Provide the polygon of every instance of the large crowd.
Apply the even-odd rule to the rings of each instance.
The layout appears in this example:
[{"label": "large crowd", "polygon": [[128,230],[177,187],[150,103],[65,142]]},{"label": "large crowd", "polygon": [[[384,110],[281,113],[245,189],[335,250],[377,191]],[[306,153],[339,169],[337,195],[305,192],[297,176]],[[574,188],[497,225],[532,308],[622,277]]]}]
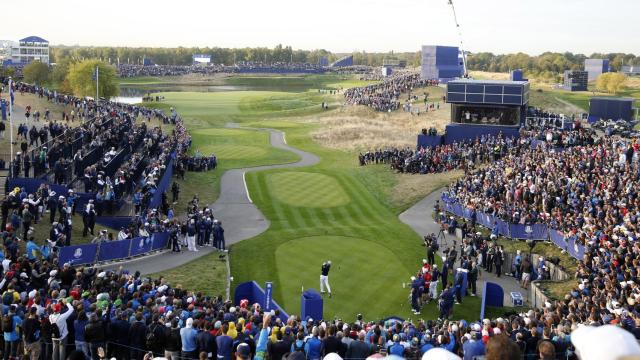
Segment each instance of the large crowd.
[{"label": "large crowd", "polygon": [[364,105],[370,107],[375,110],[384,112],[396,110],[400,108],[401,95],[406,94],[407,98],[411,98],[411,94],[415,89],[427,86],[435,86],[439,83],[433,80],[421,80],[419,74],[404,74],[400,73],[386,78],[382,83],[360,87],[356,87],[345,90],[344,94],[346,103],[350,105]]},{"label": "large crowd", "polygon": [[316,64],[292,62],[271,62],[249,61],[243,61],[231,66],[216,64],[173,65],[150,65],[128,64],[120,64],[116,66],[120,77],[125,78],[145,76],[180,76],[192,74],[210,75],[220,73],[319,73],[325,71],[325,67]]},{"label": "large crowd", "polygon": [[[479,268],[499,275],[512,271],[525,285],[534,271],[545,277],[544,259],[534,269],[530,259],[518,253],[520,260],[513,269],[505,269],[503,249],[465,224],[461,244],[445,249],[441,268],[435,265],[439,248],[437,235],[426,236],[427,257],[411,279],[410,298],[413,314],[420,315],[426,302],[436,301],[440,317],[432,320],[370,320],[359,314],[353,319],[302,319],[293,315],[284,319],[244,300],[237,304],[168,282],[163,278],[150,278],[123,270],[109,271],[58,263],[56,249],[71,244],[71,214],[82,211],[85,236],[90,233],[96,242],[115,240],[113,234],[93,232],[100,195],[80,209],[74,191],[58,195],[44,183],[33,195],[17,187],[2,202],[3,255],[0,286],[0,325],[5,339],[0,344],[4,359],[14,359],[23,354],[29,359],[147,359],[154,356],[169,359],[265,360],[372,359],[391,355],[412,359],[537,359],[613,359],[623,355],[640,356],[640,286],[638,280],[640,245],[639,144],[634,140],[615,137],[597,137],[588,128],[562,132],[545,126],[523,129],[518,139],[486,135],[475,140],[413,151],[400,149],[378,150],[359,155],[361,164],[384,163],[402,172],[428,173],[467,168],[465,176],[449,186],[448,197],[470,208],[493,215],[511,223],[529,224],[542,223],[577,238],[587,248],[575,274],[576,284],[562,300],[546,303],[543,308],[480,321],[455,320],[455,306],[464,302],[463,290],[475,297]],[[175,252],[186,246],[191,252],[208,245],[225,250],[224,231],[210,208],[200,204],[197,195],[189,202],[184,221],[177,219],[164,192],[160,209],[150,208],[149,202],[175,151],[179,163],[188,167],[191,159],[183,155],[191,140],[179,117],[165,117],[177,126],[170,135],[159,127],[133,126],[138,115],[152,116],[141,108],[98,105],[87,102],[85,117],[98,118],[87,127],[65,129],[59,136],[69,136],[54,145],[63,154],[70,140],[90,138],[88,150],[98,137],[106,151],[98,161],[113,159],[124,145],[118,139],[132,144],[140,133],[140,144],[117,170],[113,179],[97,171],[87,185],[99,194],[134,191],[135,218],[116,235],[119,240],[169,231],[169,245]],[[38,246],[30,225],[47,219],[52,223],[47,246]],[[102,136],[110,119],[114,130],[128,125],[133,138],[125,140]],[[468,288],[464,288],[457,267],[467,272]],[[171,189],[175,203],[180,190],[175,182]],[[200,157],[204,167],[213,159]],[[127,177],[140,168],[140,177]]]}]

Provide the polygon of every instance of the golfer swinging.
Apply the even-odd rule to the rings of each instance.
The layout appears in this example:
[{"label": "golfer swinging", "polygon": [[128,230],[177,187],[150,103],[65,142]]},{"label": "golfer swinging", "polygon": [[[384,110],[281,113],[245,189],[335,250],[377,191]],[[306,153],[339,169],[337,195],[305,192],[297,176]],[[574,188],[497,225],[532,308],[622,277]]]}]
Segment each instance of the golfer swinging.
[{"label": "golfer swinging", "polygon": [[320,281],[320,285],[321,293],[324,294],[324,287],[326,286],[327,290],[330,298],[332,295],[329,283],[328,275],[330,270],[331,265],[331,261],[330,260],[323,263],[321,269]]}]

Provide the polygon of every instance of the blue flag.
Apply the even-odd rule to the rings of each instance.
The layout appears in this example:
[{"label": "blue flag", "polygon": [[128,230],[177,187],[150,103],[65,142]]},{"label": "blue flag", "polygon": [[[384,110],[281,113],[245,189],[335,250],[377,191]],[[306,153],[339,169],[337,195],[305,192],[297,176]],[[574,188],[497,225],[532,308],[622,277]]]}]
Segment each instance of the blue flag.
[{"label": "blue flag", "polygon": [[10,88],[10,96],[11,102],[13,105],[14,101],[14,93],[12,85]]}]

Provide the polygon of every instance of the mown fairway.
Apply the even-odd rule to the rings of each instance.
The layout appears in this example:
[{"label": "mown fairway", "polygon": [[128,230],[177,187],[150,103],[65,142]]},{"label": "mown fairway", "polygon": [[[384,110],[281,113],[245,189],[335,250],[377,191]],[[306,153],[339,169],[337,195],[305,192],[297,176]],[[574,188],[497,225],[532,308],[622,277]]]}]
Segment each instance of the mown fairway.
[{"label": "mown fairway", "polygon": [[[246,91],[199,93],[161,93],[166,98],[161,107],[174,106],[185,119],[194,139],[193,151],[199,149],[205,156],[212,152],[218,154],[221,170],[263,163],[279,163],[296,160],[269,147],[266,141],[249,140],[235,132],[261,134],[245,130],[221,129],[230,121],[248,127],[271,127],[285,131],[288,144],[320,156],[321,162],[316,166],[298,169],[283,169],[248,173],[246,178],[251,198],[272,224],[265,233],[231,246],[232,288],[241,282],[254,280],[261,284],[267,281],[274,281],[274,297],[289,313],[299,313],[301,287],[319,289],[320,264],[326,260],[332,260],[334,265],[329,278],[336,297],[325,299],[325,317],[353,318],[358,312],[365,312],[368,319],[394,315],[411,318],[407,289],[402,287],[420,266],[425,255],[419,236],[397,219],[398,210],[382,200],[387,195],[386,182],[375,180],[377,172],[358,168],[355,154],[321,147],[309,137],[316,125],[305,122],[305,115],[319,114],[322,100],[336,105],[342,101],[341,96],[332,96],[311,89],[302,92]],[[165,273],[172,284],[179,281],[186,289],[200,285],[193,268],[206,269],[212,260],[203,258],[192,263]],[[207,198],[215,198],[217,184],[221,171],[186,175],[192,179],[196,175],[210,180],[197,185],[200,192],[207,191]],[[476,318],[480,300],[472,298],[456,311],[456,317]],[[437,310],[432,302],[422,314],[422,318],[434,318]],[[309,83],[318,81],[317,76],[311,76]],[[239,78],[238,82],[248,82],[247,78]],[[176,276],[185,272],[193,276]],[[212,294],[223,294],[222,289]]]}]

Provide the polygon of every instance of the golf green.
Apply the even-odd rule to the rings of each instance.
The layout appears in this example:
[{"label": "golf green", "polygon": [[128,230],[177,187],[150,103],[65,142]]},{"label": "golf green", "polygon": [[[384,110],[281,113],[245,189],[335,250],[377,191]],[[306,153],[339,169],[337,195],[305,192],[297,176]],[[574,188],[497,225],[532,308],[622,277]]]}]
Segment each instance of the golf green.
[{"label": "golf green", "polygon": [[271,174],[268,178],[269,185],[272,189],[274,196],[280,201],[289,205],[297,207],[322,208],[327,208],[345,205],[349,203],[350,199],[338,182],[332,177],[323,174],[306,172],[284,172],[280,173]]},{"label": "golf green", "polygon": [[[390,286],[402,290],[402,280],[408,280],[407,275],[399,259],[390,251],[384,247],[360,238],[337,236],[316,236],[292,240],[280,245],[276,250],[277,273],[281,292],[291,295],[284,298],[284,303],[280,305],[290,313],[300,313],[300,294],[303,289],[313,288],[320,292],[319,283],[320,269],[323,261],[332,260],[332,265],[329,280],[333,296],[324,298],[324,312],[337,317],[351,319],[359,312],[366,314],[368,308],[372,302],[387,305],[378,310],[384,313],[392,314],[400,308],[408,306],[406,291],[390,291]],[[384,269],[380,269],[380,264],[385,264]]]}]

